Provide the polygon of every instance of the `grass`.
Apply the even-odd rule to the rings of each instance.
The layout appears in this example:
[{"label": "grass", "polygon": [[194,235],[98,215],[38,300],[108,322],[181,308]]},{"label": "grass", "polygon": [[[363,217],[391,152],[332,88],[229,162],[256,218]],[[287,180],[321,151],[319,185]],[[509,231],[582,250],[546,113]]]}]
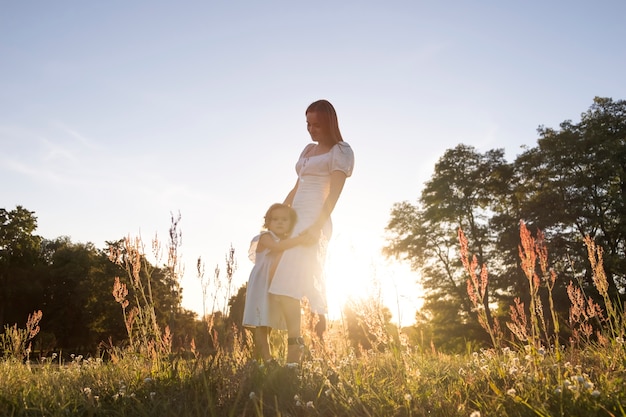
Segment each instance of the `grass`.
[{"label": "grass", "polygon": [[[105,351],[102,358],[71,357],[62,361],[57,355],[31,362],[24,341],[33,330],[5,329],[4,343],[23,349],[0,360],[0,416],[367,416],[626,416],[626,354],[624,312],[607,298],[605,311],[592,305],[579,290],[571,289],[572,307],[570,322],[573,338],[566,346],[554,343],[559,336],[548,332],[545,319],[555,315],[544,314],[536,304],[533,311],[526,310],[518,300],[507,325],[518,339],[506,342],[499,326],[479,314],[487,278],[486,269],[471,262],[465,252],[469,295],[478,310],[480,322],[491,337],[493,347],[454,355],[418,348],[405,335],[391,336],[382,322],[379,329],[369,329],[368,334],[384,339],[384,343],[370,343],[385,349],[359,350],[347,343],[347,333],[343,322],[330,322],[324,343],[319,342],[312,331],[306,332],[307,351],[300,368],[290,368],[281,363],[264,365],[254,360],[250,344],[236,338],[227,346],[218,346],[212,354],[203,356],[193,351],[173,355],[152,319],[151,298],[145,297],[146,320],[132,323],[126,317],[129,334],[136,342],[126,349]],[[520,254],[524,256],[531,294],[541,285],[550,286],[554,277],[544,267],[542,256],[548,256],[540,240],[525,234]],[[588,241],[597,288],[603,289],[601,252]],[[284,347],[279,333],[274,336],[274,348],[279,356]],[[588,320],[605,324],[593,334],[588,332]],[[117,288],[121,307],[125,308],[122,292]],[[537,254],[538,274],[535,269],[532,253]],[[20,337],[18,344],[11,344],[11,337]],[[143,323],[148,329],[136,328]]]},{"label": "grass", "polygon": [[477,411],[482,416],[623,416],[626,405],[626,351],[623,341],[566,350],[559,362],[551,351],[524,349],[487,349],[462,355],[451,355],[429,352],[417,352],[404,341],[384,352],[343,350],[340,329],[335,323],[329,332],[328,349],[320,351],[313,350],[298,370],[279,365],[263,366],[251,359],[250,351],[220,352],[213,357],[191,359],[171,358],[162,369],[155,371],[150,358],[128,354],[116,362],[76,357],[65,363],[51,357],[36,364],[10,359],[0,361],[0,415],[7,416],[356,416],[469,416]]}]

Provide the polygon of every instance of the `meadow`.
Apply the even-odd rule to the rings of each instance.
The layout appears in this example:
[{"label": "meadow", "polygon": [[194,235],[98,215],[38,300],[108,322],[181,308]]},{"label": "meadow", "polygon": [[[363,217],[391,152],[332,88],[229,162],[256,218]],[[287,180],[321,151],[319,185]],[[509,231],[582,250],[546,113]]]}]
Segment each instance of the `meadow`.
[{"label": "meadow", "polygon": [[[254,359],[251,341],[235,337],[227,343],[214,342],[215,349],[209,354],[197,352],[193,343],[183,351],[171,351],[171,335],[157,327],[151,308],[150,287],[138,288],[137,294],[144,294],[133,314],[127,311],[127,289],[117,282],[114,294],[124,312],[129,333],[129,344],[123,347],[104,346],[99,357],[57,355],[35,358],[30,356],[29,341],[37,335],[39,316],[34,312],[24,329],[6,327],[0,339],[4,356],[0,361],[0,416],[421,416],[626,416],[626,331],[623,306],[609,297],[603,272],[601,251],[588,239],[587,243],[596,289],[604,299],[602,308],[579,288],[568,288],[571,304],[568,341],[559,336],[559,321],[538,295],[540,287],[550,289],[557,277],[545,268],[542,258],[545,253],[531,236],[523,236],[520,254],[528,279],[530,302],[526,307],[518,300],[511,310],[510,318],[504,325],[494,324],[481,315],[480,307],[489,276],[463,248],[467,247],[460,231],[461,254],[468,277],[468,295],[476,307],[478,319],[491,339],[491,346],[474,349],[470,344],[463,355],[439,352],[427,343],[417,344],[399,329],[389,329],[379,310],[369,310],[362,321],[369,339],[369,350],[349,342],[345,324],[341,320],[330,323],[323,343],[310,331],[305,332],[306,347],[300,367],[289,367],[282,363],[285,347],[283,334],[274,333],[273,348],[278,359],[276,363],[262,363]],[[127,268],[131,277],[142,267],[139,258],[131,258]],[[209,319],[206,331],[211,334],[213,325]]]}]

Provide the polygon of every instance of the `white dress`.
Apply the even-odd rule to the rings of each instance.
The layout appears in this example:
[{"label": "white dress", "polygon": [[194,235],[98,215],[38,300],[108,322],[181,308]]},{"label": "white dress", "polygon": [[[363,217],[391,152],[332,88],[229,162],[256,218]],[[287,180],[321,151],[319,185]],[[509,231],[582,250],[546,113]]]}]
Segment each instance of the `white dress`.
[{"label": "white dress", "polygon": [[261,235],[267,233],[276,241],[280,241],[278,237],[270,231],[266,231],[254,237],[251,242],[249,253],[249,257],[255,264],[250,274],[247,286],[243,318],[242,324],[246,327],[256,327],[265,326],[277,329],[286,330],[286,323],[275,302],[272,301],[273,296],[268,293],[269,281],[269,269],[276,257],[276,253],[272,253],[269,249],[265,249],[259,252],[255,252]]},{"label": "white dress", "polygon": [[[323,314],[327,312],[326,290],[324,270],[327,245],[332,233],[332,224],[330,218],[324,226],[318,243],[311,246],[297,246],[284,251],[277,267],[269,289],[272,294],[288,296],[299,299],[306,297],[313,312]],[[293,200],[292,205],[297,214],[297,220],[292,235],[297,235],[310,226],[317,220],[330,189],[330,174],[334,171],[343,171],[347,177],[351,176],[354,165],[354,155],[350,146],[345,142],[339,142],[327,153],[309,157],[304,156],[317,144],[311,143],[305,147],[296,165],[296,170],[299,180],[298,188]]]}]

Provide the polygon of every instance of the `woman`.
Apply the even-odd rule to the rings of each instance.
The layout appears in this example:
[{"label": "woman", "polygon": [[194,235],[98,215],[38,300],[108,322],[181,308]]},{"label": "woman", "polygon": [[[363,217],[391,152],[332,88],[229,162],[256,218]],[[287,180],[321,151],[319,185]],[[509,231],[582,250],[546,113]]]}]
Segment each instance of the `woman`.
[{"label": "woman", "polygon": [[293,232],[294,236],[305,232],[316,238],[316,244],[309,246],[299,246],[285,250],[277,265],[269,292],[276,295],[279,306],[286,320],[288,335],[288,346],[287,363],[299,363],[302,343],[301,332],[301,312],[300,301],[303,297],[307,298],[312,312],[318,314],[321,320],[318,335],[322,335],[327,310],[324,268],[327,244],[332,232],[331,215],[340,196],[346,179],[353,173],[354,157],[351,147],[342,139],[335,110],[331,103],[325,100],[320,100],[310,104],[305,113],[308,131],[313,142],[307,145],[302,152],[296,165],[298,178],[294,187],[283,202],[295,208],[298,218]]}]

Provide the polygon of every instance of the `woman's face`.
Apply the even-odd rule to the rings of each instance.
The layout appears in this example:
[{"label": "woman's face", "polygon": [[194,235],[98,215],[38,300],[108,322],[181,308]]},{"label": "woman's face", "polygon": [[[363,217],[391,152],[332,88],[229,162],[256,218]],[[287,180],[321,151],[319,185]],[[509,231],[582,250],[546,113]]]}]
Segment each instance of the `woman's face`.
[{"label": "woman's face", "polygon": [[313,141],[320,143],[322,142],[326,142],[330,139],[330,135],[326,126],[324,125],[322,117],[316,112],[308,112],[306,115],[307,129]]}]

